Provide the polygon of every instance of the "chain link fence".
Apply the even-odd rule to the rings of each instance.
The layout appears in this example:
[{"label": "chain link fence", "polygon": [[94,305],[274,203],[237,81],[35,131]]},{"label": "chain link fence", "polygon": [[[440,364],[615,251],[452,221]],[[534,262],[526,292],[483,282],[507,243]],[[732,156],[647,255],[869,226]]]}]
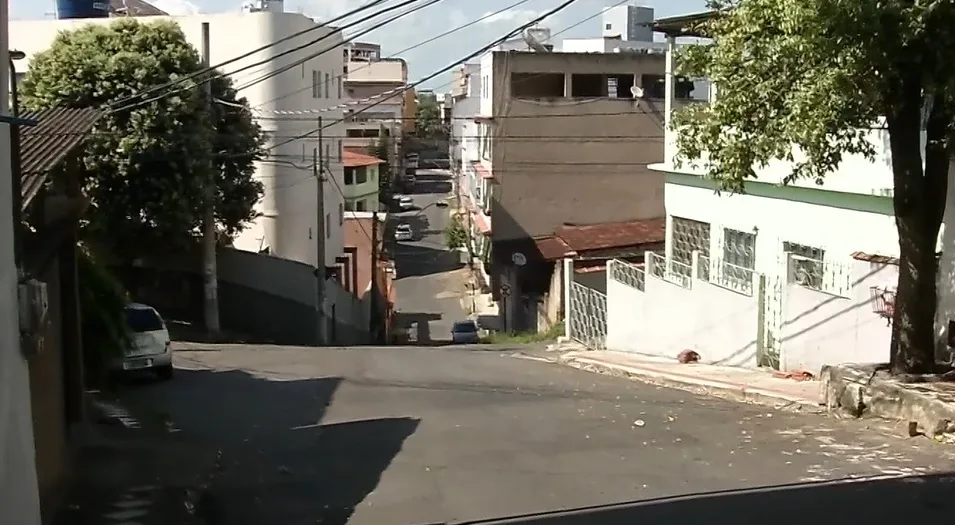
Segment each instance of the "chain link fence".
[{"label": "chain link fence", "polygon": [[573,339],[592,349],[601,350],[606,348],[607,320],[607,300],[606,295],[598,291],[575,282],[571,282],[570,297],[570,334]]}]

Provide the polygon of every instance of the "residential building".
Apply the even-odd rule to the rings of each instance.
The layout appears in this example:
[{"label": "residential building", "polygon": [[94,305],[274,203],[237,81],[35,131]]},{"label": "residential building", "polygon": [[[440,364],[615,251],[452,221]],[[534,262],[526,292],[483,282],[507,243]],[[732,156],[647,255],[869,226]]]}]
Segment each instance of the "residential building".
[{"label": "residential building", "polygon": [[380,207],[379,198],[379,187],[380,181],[379,167],[386,162],[374,156],[353,151],[346,149],[343,154],[344,170],[344,185],[343,190],[345,198],[345,211],[351,211],[362,212],[379,211]]},{"label": "residential building", "polygon": [[[591,234],[607,239],[620,237],[618,229],[660,233],[649,226],[626,228],[627,223],[654,221],[664,216],[663,175],[647,167],[663,159],[663,131],[662,104],[650,86],[660,84],[664,71],[665,55],[648,50],[614,54],[556,53],[543,51],[494,51],[481,57],[481,106],[477,117],[478,159],[470,164],[467,178],[481,181],[476,201],[471,203],[473,222],[487,225],[492,243],[492,280],[497,290],[505,289],[512,298],[502,309],[506,328],[524,330],[533,318],[530,303],[545,295],[557,301],[561,295],[550,293],[556,262],[542,245],[555,239],[561,227],[605,225],[607,231],[595,231]],[[600,245],[602,252],[616,247],[632,254],[632,246],[651,245],[663,239],[651,237],[623,240],[625,246]],[[634,97],[635,91],[645,85],[646,98]]]},{"label": "residential building", "polygon": [[401,58],[382,58],[380,45],[367,43],[349,43],[344,47],[343,56],[348,59],[343,66],[345,114],[346,119],[344,146],[366,150],[383,140],[390,141],[391,147],[387,161],[390,166],[400,166],[403,119],[405,115],[406,88],[408,79],[407,63]]},{"label": "residential building", "polygon": [[[297,113],[320,106],[328,126],[323,132],[326,137],[343,137],[342,112],[337,108],[342,100],[335,78],[344,68],[341,53],[326,53],[304,60],[311,55],[343,41],[338,28],[317,27],[317,22],[301,14],[281,12],[281,2],[270,1],[249,6],[244,12],[176,17],[150,16],[142,21],[173,20],[179,25],[189,42],[200,49],[203,22],[210,23],[211,63],[220,63],[271,44],[279,39],[311,29],[312,31],[256,52],[224,68],[228,72],[251,66],[248,70],[231,75],[240,95],[246,98],[256,114],[268,116],[259,121],[270,148],[270,159],[257,163],[255,177],[264,184],[265,194],[258,206],[259,217],[235,241],[235,248],[264,253],[313,265],[317,263],[317,213],[307,211],[317,209],[317,183],[311,168],[313,152],[319,145],[313,119],[274,116]],[[322,145],[328,174],[337,184],[327,178],[324,191],[325,229],[325,259],[328,265],[343,253],[343,222],[337,219],[344,206],[343,197],[337,188],[343,186],[341,142],[326,139]],[[9,37],[14,46],[28,55],[20,70],[27,71],[32,55],[48,48],[58,32],[75,29],[91,23],[112,23],[110,18],[88,19],[17,21],[11,23]],[[279,73],[280,68],[299,60],[305,62]],[[320,43],[308,44],[323,35],[331,35]],[[290,51],[302,45],[302,50]]]},{"label": "residential building", "polygon": [[[346,257],[342,260],[343,268],[341,281],[343,285],[357,297],[366,311],[367,318],[378,320],[373,324],[384,331],[372,334],[371,342],[386,342],[390,333],[394,314],[395,296],[395,288],[393,283],[395,276],[394,262],[388,260],[384,247],[385,226],[387,216],[384,212],[377,215],[378,227],[374,224],[375,216],[372,212],[348,211],[345,217],[345,229]],[[376,296],[372,296],[373,291],[372,286],[373,279],[377,279]],[[372,249],[373,243],[377,243],[377,253]]]},{"label": "residential building", "polygon": [[4,377],[0,384],[0,415],[4,423],[0,426],[0,488],[0,523],[15,523],[27,525],[40,525],[41,516],[38,492],[32,413],[29,364],[20,350],[17,290],[19,278],[14,258],[14,229],[12,181],[10,126],[10,103],[9,94],[10,76],[8,46],[8,2],[0,2],[0,62],[5,66],[0,69],[0,116],[5,118],[0,124],[0,202],[5,203],[0,208],[0,295],[0,349],[0,367]]},{"label": "residential building", "polygon": [[[650,167],[665,176],[666,240],[663,254],[650,254],[642,267],[615,260],[608,272],[605,298],[577,284],[570,284],[571,293],[603,306],[569,314],[569,332],[573,337],[612,349],[675,357],[686,348],[696,351],[705,362],[751,367],[766,366],[786,370],[806,370],[816,375],[824,364],[834,362],[887,362],[892,316],[898,272],[898,241],[893,208],[893,178],[887,130],[873,129],[866,133],[876,152],[874,159],[849,154],[821,184],[809,179],[783,184],[793,165],[781,159],[758,169],[756,178],[744,184],[744,194],[719,194],[707,174],[702,158],[679,165],[675,161],[677,131],[668,126],[679,103],[673,64],[677,37],[700,36],[689,30],[710,15],[705,13],[657,20],[654,28],[666,36],[665,117],[667,128],[663,161]],[[719,100],[719,85],[709,90],[710,100]],[[940,287],[940,304],[952,292]],[[606,311],[606,319],[599,321],[596,311]],[[604,342],[598,327],[605,326]]]},{"label": "residential building", "polygon": [[469,63],[461,66],[452,73],[450,120],[449,160],[454,182],[455,193],[461,201],[464,196],[469,203],[474,203],[478,217],[465,223],[471,228],[478,230],[470,232],[473,241],[470,248],[475,261],[474,265],[483,287],[487,287],[490,282],[484,257],[490,254],[489,234],[490,219],[483,207],[479,207],[484,200],[483,196],[489,194],[487,186],[490,182],[479,176],[477,171],[471,165],[479,161],[478,150],[478,124],[474,119],[479,114],[481,97],[481,63]]}]

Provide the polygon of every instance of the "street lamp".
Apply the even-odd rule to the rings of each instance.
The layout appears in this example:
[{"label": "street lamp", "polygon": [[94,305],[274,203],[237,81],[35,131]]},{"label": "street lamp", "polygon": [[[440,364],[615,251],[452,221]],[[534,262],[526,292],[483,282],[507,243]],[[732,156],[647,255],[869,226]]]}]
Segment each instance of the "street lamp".
[{"label": "street lamp", "polygon": [[20,266],[22,254],[22,187],[20,133],[19,129],[21,124],[18,120],[19,114],[18,87],[16,66],[15,61],[25,59],[26,53],[16,50],[9,50],[8,54],[9,60],[11,109],[14,120],[11,124],[10,129],[11,167],[12,176],[14,232],[14,249],[16,264]]}]

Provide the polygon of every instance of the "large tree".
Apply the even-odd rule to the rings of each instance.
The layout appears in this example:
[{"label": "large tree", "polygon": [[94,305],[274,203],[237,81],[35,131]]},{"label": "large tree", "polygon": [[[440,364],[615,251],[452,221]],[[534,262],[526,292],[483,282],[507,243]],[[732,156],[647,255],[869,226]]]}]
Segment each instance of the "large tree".
[{"label": "large tree", "polygon": [[91,25],[59,34],[49,49],[35,56],[22,87],[22,102],[29,110],[56,107],[100,107],[106,110],[85,142],[84,163],[87,175],[83,187],[92,204],[84,234],[132,256],[152,247],[168,248],[197,236],[202,216],[203,197],[210,169],[215,171],[218,194],[217,217],[219,229],[226,238],[237,234],[255,215],[253,209],[263,191],[260,183],[252,179],[253,163],[261,153],[262,137],[244,98],[238,98],[229,78],[219,78],[212,82],[214,104],[208,105],[203,88],[196,85],[200,78],[176,86],[174,90],[166,90],[131,100],[130,96],[201,70],[200,57],[176,24],[168,21],[141,23],[133,19],[123,19],[108,25]]},{"label": "large tree", "polygon": [[[955,105],[955,3],[948,0],[722,0],[711,5],[722,13],[704,24],[703,31],[715,40],[711,46],[688,46],[679,60],[682,75],[710,78],[718,87],[715,104],[691,106],[677,114],[673,126],[681,130],[678,141],[681,160],[703,158],[708,174],[726,190],[743,192],[745,179],[755,178],[755,170],[776,158],[796,161],[787,182],[806,177],[821,183],[849,153],[873,157],[875,150],[866,137],[874,126],[888,129],[894,177],[894,208],[900,243],[900,270],[890,356],[892,372],[921,373],[934,368],[937,263],[935,249],[945,206]],[[924,131],[927,137],[923,164],[919,135]],[[795,143],[804,155],[793,159],[792,147]]]},{"label": "large tree", "polygon": [[418,103],[416,113],[416,136],[423,138],[439,138],[444,132],[444,128],[441,118],[441,107],[435,95],[430,93],[421,93],[418,98]]}]

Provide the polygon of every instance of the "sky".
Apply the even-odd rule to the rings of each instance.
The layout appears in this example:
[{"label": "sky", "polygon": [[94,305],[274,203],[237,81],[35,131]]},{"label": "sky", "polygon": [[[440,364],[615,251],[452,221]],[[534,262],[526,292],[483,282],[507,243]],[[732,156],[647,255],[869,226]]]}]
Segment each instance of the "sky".
[{"label": "sky", "polygon": [[[409,63],[409,79],[417,80],[455,62],[542,13],[559,5],[562,0],[524,0],[521,4],[472,26],[400,55]],[[363,36],[359,40],[381,43],[383,56],[390,56],[444,32],[515,4],[522,0],[442,0],[436,4],[420,10]],[[286,11],[299,12],[319,20],[334,17],[364,4],[370,0],[285,0]],[[574,4],[541,23],[555,33],[596,14],[621,0],[577,0]],[[156,0],[149,2],[173,15],[238,11],[243,0]],[[705,10],[705,0],[632,0],[628,3],[654,7],[657,18]],[[52,18],[54,0],[9,0],[12,19],[35,19]],[[558,39],[600,36],[600,15],[560,35]],[[422,86],[446,92],[451,74],[447,73]],[[365,26],[357,26],[354,30],[361,30]]]}]

